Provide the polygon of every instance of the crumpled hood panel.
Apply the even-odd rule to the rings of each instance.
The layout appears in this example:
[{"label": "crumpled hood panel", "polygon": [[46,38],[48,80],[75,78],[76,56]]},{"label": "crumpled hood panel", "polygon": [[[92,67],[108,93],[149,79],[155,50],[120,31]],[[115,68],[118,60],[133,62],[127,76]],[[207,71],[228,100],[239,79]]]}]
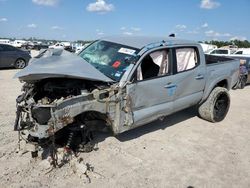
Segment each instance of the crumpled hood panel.
[{"label": "crumpled hood panel", "polygon": [[114,82],[114,81],[106,76],[95,68],[90,64],[80,57],[70,53],[64,50],[62,51],[58,51],[48,50],[44,56],[38,59],[33,59],[27,67],[17,73],[13,78],[18,78],[22,81],[28,82],[32,82],[43,79],[48,78],[62,78],[64,77],[69,78],[73,78],[86,79],[95,81]]}]

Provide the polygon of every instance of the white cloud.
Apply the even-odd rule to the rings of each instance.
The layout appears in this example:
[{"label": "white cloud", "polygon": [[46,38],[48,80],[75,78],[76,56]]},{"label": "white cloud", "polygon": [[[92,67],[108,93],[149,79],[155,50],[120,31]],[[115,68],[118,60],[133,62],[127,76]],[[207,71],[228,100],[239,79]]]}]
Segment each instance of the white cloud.
[{"label": "white cloud", "polygon": [[51,6],[53,6],[57,4],[59,0],[32,0],[32,2],[38,5]]},{"label": "white cloud", "polygon": [[189,31],[186,33],[191,34],[198,34],[200,33],[196,30],[192,30],[194,31]]},{"label": "white cloud", "polygon": [[105,34],[104,32],[98,32],[97,35],[101,36]]},{"label": "white cloud", "polygon": [[182,31],[188,27],[185,25],[179,25],[181,24],[177,25],[176,24],[175,28],[181,31]]},{"label": "white cloud", "polygon": [[133,33],[128,31],[123,32],[123,35],[129,35],[129,36],[133,35]]},{"label": "white cloud", "polygon": [[98,0],[94,3],[90,3],[87,7],[87,9],[86,7],[87,11],[94,12],[101,12],[101,13],[113,11],[114,9],[114,5],[112,4],[108,4],[104,1],[106,0]]},{"label": "white cloud", "polygon": [[207,31],[206,30],[205,35],[208,37],[228,37],[233,36],[229,33],[221,33],[211,30]]},{"label": "white cloud", "polygon": [[104,32],[99,29],[96,29],[96,34],[100,36],[106,34]]},{"label": "white cloud", "polygon": [[124,26],[119,29],[121,30],[123,35],[129,35],[130,36],[135,34],[141,31],[141,28],[139,27],[126,27]]},{"label": "white cloud", "polygon": [[141,31],[141,28],[137,27],[131,27],[131,30],[137,32]]},{"label": "white cloud", "polygon": [[52,26],[51,29],[54,30],[63,30],[63,28],[59,26]]},{"label": "white cloud", "polygon": [[247,40],[247,38],[243,36],[235,36],[230,39],[231,40],[238,40],[242,41]]},{"label": "white cloud", "polygon": [[200,8],[205,9],[214,9],[219,7],[220,5],[220,3],[213,0],[201,0]]},{"label": "white cloud", "polygon": [[208,23],[204,23],[201,27],[203,28],[207,28],[208,27]]},{"label": "white cloud", "polygon": [[30,28],[37,28],[37,25],[33,23],[32,24],[28,24],[27,27]]},{"label": "white cloud", "polygon": [[9,20],[6,18],[0,18],[0,22],[7,22]]}]

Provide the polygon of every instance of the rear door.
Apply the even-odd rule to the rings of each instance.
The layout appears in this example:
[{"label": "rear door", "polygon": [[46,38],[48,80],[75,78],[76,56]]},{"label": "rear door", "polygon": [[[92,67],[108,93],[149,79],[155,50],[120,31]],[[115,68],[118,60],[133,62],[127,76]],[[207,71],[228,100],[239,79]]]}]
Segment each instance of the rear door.
[{"label": "rear door", "polygon": [[205,86],[205,78],[206,72],[205,63],[200,63],[200,58],[199,51],[197,47],[178,47],[173,50],[174,64],[174,70],[173,83],[176,87],[174,98],[174,111],[178,111],[184,109],[188,107],[196,104],[202,99],[203,93]]}]

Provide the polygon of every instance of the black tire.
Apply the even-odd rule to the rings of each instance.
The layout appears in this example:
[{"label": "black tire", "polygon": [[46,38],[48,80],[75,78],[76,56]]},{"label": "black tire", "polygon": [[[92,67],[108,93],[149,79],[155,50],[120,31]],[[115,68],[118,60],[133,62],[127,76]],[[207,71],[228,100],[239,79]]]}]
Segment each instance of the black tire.
[{"label": "black tire", "polygon": [[228,90],[225,88],[219,87],[215,87],[205,102],[199,106],[198,111],[201,118],[214,123],[222,121],[226,116],[228,112],[230,105],[230,96]]},{"label": "black tire", "polygon": [[21,69],[25,68],[27,64],[26,63],[24,59],[20,58],[16,60],[15,64],[15,68],[17,69]]},{"label": "black tire", "polygon": [[244,75],[241,79],[240,84],[239,82],[239,87],[240,89],[244,89],[245,86],[247,81],[247,77],[245,76]]}]

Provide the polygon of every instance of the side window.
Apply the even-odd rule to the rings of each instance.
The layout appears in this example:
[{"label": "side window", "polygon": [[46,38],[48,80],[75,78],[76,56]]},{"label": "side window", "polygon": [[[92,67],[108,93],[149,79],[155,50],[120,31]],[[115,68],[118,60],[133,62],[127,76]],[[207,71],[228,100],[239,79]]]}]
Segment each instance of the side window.
[{"label": "side window", "polygon": [[234,54],[243,54],[243,51],[239,51]]},{"label": "side window", "polygon": [[4,45],[3,50],[6,51],[14,51],[15,49],[15,48],[9,45]]},{"label": "side window", "polygon": [[210,53],[212,54],[216,54],[217,52],[217,50],[215,50]]},{"label": "side window", "polygon": [[169,62],[169,54],[168,50],[157,50],[159,51],[155,51],[145,56],[140,65],[137,69],[137,80],[143,80],[153,78],[155,77],[164,75],[169,73],[170,69]]},{"label": "side window", "polygon": [[220,54],[228,54],[228,50],[222,50],[221,49]]},{"label": "side window", "polygon": [[199,63],[198,60],[197,52],[195,48],[179,48],[177,49],[176,50],[176,54],[177,68],[177,72],[181,72],[192,69],[197,66],[198,66]]}]

